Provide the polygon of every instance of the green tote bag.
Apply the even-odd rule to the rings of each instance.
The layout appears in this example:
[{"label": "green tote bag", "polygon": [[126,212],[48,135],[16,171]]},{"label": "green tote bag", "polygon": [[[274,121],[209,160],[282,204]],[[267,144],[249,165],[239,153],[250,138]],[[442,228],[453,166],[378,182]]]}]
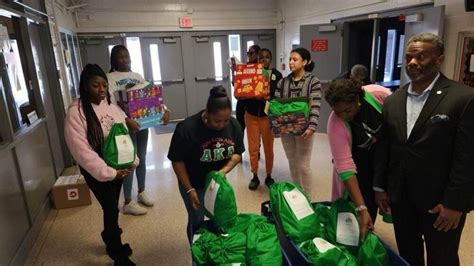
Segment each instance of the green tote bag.
[{"label": "green tote bag", "polygon": [[122,123],[114,123],[106,139],[102,148],[102,157],[107,164],[111,167],[118,170],[123,169],[129,168],[133,163],[135,161],[136,151],[130,136],[127,127]]}]

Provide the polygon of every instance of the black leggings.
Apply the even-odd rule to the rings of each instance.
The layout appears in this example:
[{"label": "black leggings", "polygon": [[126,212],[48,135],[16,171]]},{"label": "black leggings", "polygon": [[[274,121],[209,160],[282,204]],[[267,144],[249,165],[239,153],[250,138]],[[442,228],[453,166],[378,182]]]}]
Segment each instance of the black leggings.
[{"label": "black leggings", "polygon": [[103,213],[104,230],[102,232],[102,238],[107,247],[107,251],[112,258],[116,255],[120,255],[122,248],[121,235],[122,231],[118,224],[119,209],[118,208],[120,193],[123,181],[122,179],[118,179],[105,182],[101,182],[91,176],[88,172],[81,168],[81,172],[90,188],[102,207]]},{"label": "black leggings", "polygon": [[245,123],[245,112],[246,110],[245,105],[243,100],[238,100],[236,106],[236,118],[241,126],[242,127],[242,131],[245,131],[246,124]]}]

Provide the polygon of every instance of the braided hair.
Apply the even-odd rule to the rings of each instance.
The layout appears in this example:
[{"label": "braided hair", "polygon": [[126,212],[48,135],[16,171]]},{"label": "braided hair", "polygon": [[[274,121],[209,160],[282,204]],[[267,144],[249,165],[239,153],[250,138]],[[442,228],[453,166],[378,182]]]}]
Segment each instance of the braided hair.
[{"label": "braided hair", "polygon": [[109,73],[113,72],[117,70],[117,58],[120,51],[125,50],[128,54],[128,49],[123,45],[116,45],[112,48],[110,58],[110,63],[111,69],[110,67]]},{"label": "braided hair", "polygon": [[[100,155],[101,153],[102,145],[104,141],[104,136],[100,122],[98,118],[93,109],[90,98],[89,89],[89,83],[92,78],[99,76],[103,78],[107,81],[107,77],[104,71],[96,64],[87,64],[84,68],[81,74],[80,78],[79,93],[80,93],[79,106],[78,104],[79,112],[81,107],[87,124],[87,139],[91,147]],[[106,98],[109,105],[110,103],[110,95],[108,89],[107,91]]]}]

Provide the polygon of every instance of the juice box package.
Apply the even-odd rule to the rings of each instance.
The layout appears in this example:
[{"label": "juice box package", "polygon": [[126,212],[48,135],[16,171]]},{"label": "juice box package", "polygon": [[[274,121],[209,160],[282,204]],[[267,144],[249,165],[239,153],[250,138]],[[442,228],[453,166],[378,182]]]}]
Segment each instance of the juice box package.
[{"label": "juice box package", "polygon": [[233,81],[234,87],[234,96],[238,99],[260,99],[265,100],[269,98],[270,90],[270,73],[264,68],[263,64],[239,64],[235,66],[234,73]]},{"label": "juice box package", "polygon": [[163,108],[162,89],[162,85],[154,85],[148,82],[144,82],[136,85],[126,90],[118,91],[118,98],[117,96],[119,106],[123,109],[130,118],[136,121],[140,124],[140,129],[150,128],[162,124],[162,119],[164,112]]}]

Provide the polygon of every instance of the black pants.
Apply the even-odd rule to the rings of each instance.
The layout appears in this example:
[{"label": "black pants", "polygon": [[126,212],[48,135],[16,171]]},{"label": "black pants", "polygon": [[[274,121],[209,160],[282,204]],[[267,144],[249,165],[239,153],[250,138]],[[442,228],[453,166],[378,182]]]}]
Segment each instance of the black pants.
[{"label": "black pants", "polygon": [[104,229],[101,235],[103,240],[107,247],[107,251],[112,260],[122,255],[122,246],[121,235],[122,231],[118,224],[119,209],[118,208],[119,198],[123,180],[121,179],[105,182],[101,182],[92,177],[88,172],[81,168],[81,172],[90,188],[102,207],[103,213],[103,217]]},{"label": "black pants", "polygon": [[243,101],[242,100],[238,100],[236,106],[236,118],[242,128],[243,133],[245,130],[246,125],[245,122],[245,105]]},{"label": "black pants", "polygon": [[412,266],[424,266],[424,244],[426,244],[427,260],[427,266],[454,266],[459,265],[458,249],[461,235],[465,222],[466,214],[463,214],[459,225],[457,229],[446,232],[435,229],[433,225],[439,214],[429,214],[427,210],[419,210],[408,199],[404,199],[403,202],[392,203],[391,207],[397,245],[401,256]]}]

